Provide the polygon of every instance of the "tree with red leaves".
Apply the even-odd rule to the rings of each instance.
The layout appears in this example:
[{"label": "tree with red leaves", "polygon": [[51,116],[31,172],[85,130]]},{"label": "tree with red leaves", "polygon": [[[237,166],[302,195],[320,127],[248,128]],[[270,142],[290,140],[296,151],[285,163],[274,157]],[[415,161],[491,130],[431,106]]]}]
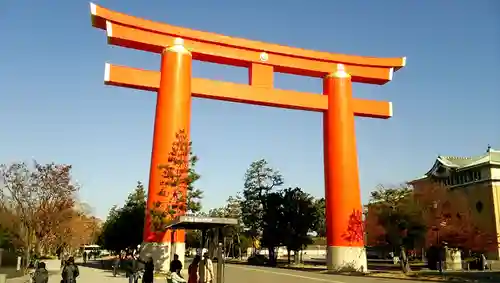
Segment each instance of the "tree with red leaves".
[{"label": "tree with red leaves", "polygon": [[367,209],[365,214],[364,225],[364,230],[366,234],[366,245],[370,247],[385,246],[387,245],[385,234],[386,234],[385,229],[380,224],[377,213],[377,207],[372,204],[368,204]]},{"label": "tree with red leaves", "polygon": [[465,251],[483,252],[494,251],[498,249],[497,237],[496,232],[483,230],[475,223],[474,219],[467,196],[460,188],[452,190],[446,186],[439,182],[435,182],[428,180],[424,183],[419,183],[414,192],[418,205],[423,212],[424,217],[428,227],[426,239],[428,244],[433,244],[440,245],[445,242],[448,247],[461,249]]}]

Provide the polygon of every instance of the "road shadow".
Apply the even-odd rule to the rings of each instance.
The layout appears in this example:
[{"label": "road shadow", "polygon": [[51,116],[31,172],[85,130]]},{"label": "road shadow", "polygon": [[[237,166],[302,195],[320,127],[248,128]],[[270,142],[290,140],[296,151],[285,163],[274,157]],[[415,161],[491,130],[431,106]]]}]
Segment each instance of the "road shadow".
[{"label": "road shadow", "polygon": [[[116,276],[113,273],[113,265],[114,259],[103,259],[99,260],[91,260],[84,263],[83,262],[75,263],[79,266],[95,269],[102,270],[106,272],[106,273],[105,277],[125,277],[126,273],[124,269],[125,268],[120,268],[117,272]],[[125,261],[120,264],[125,267]]]},{"label": "road shadow", "polygon": [[95,269],[108,270],[112,270],[112,267],[113,265],[111,260],[107,260],[105,259],[103,260],[94,260],[88,261],[85,263],[82,262],[76,263],[78,266],[81,266]]},{"label": "road shadow", "polygon": [[442,281],[447,282],[464,282],[487,283],[500,283],[500,271],[446,271],[442,274],[432,271],[421,271],[418,276],[419,280],[425,279],[428,277],[434,278],[435,277],[440,277]]},{"label": "road shadow", "polygon": [[[304,260],[300,264],[294,265],[292,261],[290,264],[287,260],[281,259],[277,259],[277,266],[270,266],[271,267],[294,269],[308,271],[306,270],[317,271],[326,270],[326,266],[323,262]],[[400,271],[401,269],[400,265],[385,262],[381,262],[377,261],[372,262],[368,261],[368,270],[375,271]],[[247,261],[235,260],[227,260],[226,262],[230,264],[255,265],[253,266],[269,266],[265,263],[261,264],[252,264]],[[413,271],[419,271],[426,268],[426,266],[420,263],[415,263],[410,265]]]},{"label": "road shadow", "polygon": [[306,264],[298,265],[288,264],[287,261],[278,261],[277,266],[271,266],[263,264],[251,264],[245,261],[228,260],[227,263],[240,265],[265,267],[317,273],[341,275],[346,276],[363,277],[398,280],[426,281],[429,282],[463,282],[486,283],[500,283],[500,272],[494,271],[446,271],[442,274],[436,271],[425,270],[425,266],[421,264],[416,264],[412,268],[413,272],[409,275],[405,275],[403,274],[399,265],[381,264],[374,263],[369,265],[369,273],[361,273],[357,272],[351,273],[345,272],[337,273],[339,272],[331,273],[326,271],[326,266],[320,264],[312,265]]}]

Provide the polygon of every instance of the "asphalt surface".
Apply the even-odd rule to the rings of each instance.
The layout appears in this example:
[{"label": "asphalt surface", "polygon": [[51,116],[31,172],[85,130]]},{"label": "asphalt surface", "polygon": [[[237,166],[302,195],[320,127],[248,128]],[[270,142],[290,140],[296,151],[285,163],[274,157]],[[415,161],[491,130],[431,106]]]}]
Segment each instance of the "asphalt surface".
[{"label": "asphalt surface", "polygon": [[376,283],[390,282],[395,283],[422,282],[424,281],[415,281],[375,278],[337,275],[327,274],[323,274],[315,272],[310,272],[290,270],[265,267],[261,267],[240,265],[227,265],[225,269],[225,283],[282,283],[316,283],[320,282],[343,283]]}]

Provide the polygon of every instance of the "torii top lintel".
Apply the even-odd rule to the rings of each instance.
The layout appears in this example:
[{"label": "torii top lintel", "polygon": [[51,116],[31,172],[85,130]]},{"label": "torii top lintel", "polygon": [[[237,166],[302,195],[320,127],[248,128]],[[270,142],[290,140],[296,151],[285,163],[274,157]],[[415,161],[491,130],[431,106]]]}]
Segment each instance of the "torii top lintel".
[{"label": "torii top lintel", "polygon": [[[328,53],[265,43],[183,28],[147,20],[112,11],[91,3],[92,26],[106,30],[108,43],[119,46],[158,53],[162,53],[165,47],[172,46],[177,38],[182,38],[184,46],[191,52],[193,59],[208,62],[244,67],[249,69],[249,81],[248,85],[197,78],[192,78],[191,92],[193,97],[203,98],[267,106],[322,112],[328,110],[328,97],[324,95],[277,89],[273,87],[273,73],[277,72],[322,78],[336,70],[339,64],[343,64],[346,71],[351,75],[352,81],[373,84],[384,84],[392,79],[393,71],[402,68],[406,62],[406,58],[377,58]],[[118,66],[106,63],[104,84],[144,90],[158,91],[161,74],[157,71],[144,70],[123,66]],[[392,117],[392,102],[353,98],[353,112],[355,116],[386,119]]]},{"label": "torii top lintel", "polygon": [[176,37],[183,37],[186,48],[192,52],[193,59],[208,62],[245,67],[250,67],[252,63],[258,63],[273,66],[275,72],[315,77],[323,77],[337,68],[336,64],[340,63],[344,64],[347,72],[351,74],[353,81],[372,84],[384,84],[392,79],[393,72],[405,66],[406,58],[381,58],[356,56],[308,50],[238,38],[184,28],[147,20],[113,11],[91,3],[91,13],[93,26],[107,31],[109,40],[111,44],[157,53],[161,53],[164,47],[172,45],[173,41]]}]

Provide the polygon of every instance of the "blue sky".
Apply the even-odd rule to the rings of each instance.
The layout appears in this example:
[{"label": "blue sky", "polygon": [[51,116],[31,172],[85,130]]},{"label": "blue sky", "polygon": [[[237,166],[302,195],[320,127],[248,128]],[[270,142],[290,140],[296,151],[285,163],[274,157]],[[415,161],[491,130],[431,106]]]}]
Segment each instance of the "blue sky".
[{"label": "blue sky", "polygon": [[[113,10],[185,27],[311,49],[370,56],[396,57],[407,56],[407,67],[396,73],[392,82],[384,86],[354,85],[354,96],[393,101],[394,117],[389,120],[358,118],[356,124],[363,201],[367,201],[370,192],[376,185],[397,183],[420,176],[428,170],[437,155],[475,155],[484,153],[488,144],[500,148],[500,95],[500,1],[427,0],[413,1],[390,0],[324,1],[273,0],[235,1],[224,0],[158,1],[96,1],[96,3]],[[109,62],[147,69],[159,69],[159,55],[107,46],[104,32],[91,27],[89,2],[77,0],[65,1],[5,0],[0,3],[1,50],[0,55],[0,118],[2,125],[0,140],[0,163],[34,159],[40,162],[60,162],[74,165],[74,176],[82,186],[81,198],[91,204],[98,216],[105,216],[112,204],[121,204],[138,180],[147,183],[152,138],[155,93],[103,86],[104,63]],[[195,99],[193,104],[192,133],[194,149],[200,160],[197,169],[202,177],[197,185],[205,191],[204,208],[220,206],[227,197],[241,190],[245,171],[253,160],[264,158],[283,173],[287,186],[299,186],[317,197],[324,194],[321,114]],[[244,69],[201,63],[193,65],[193,76],[245,83],[247,76]],[[287,75],[276,75],[276,87],[321,93],[321,80]]]}]

